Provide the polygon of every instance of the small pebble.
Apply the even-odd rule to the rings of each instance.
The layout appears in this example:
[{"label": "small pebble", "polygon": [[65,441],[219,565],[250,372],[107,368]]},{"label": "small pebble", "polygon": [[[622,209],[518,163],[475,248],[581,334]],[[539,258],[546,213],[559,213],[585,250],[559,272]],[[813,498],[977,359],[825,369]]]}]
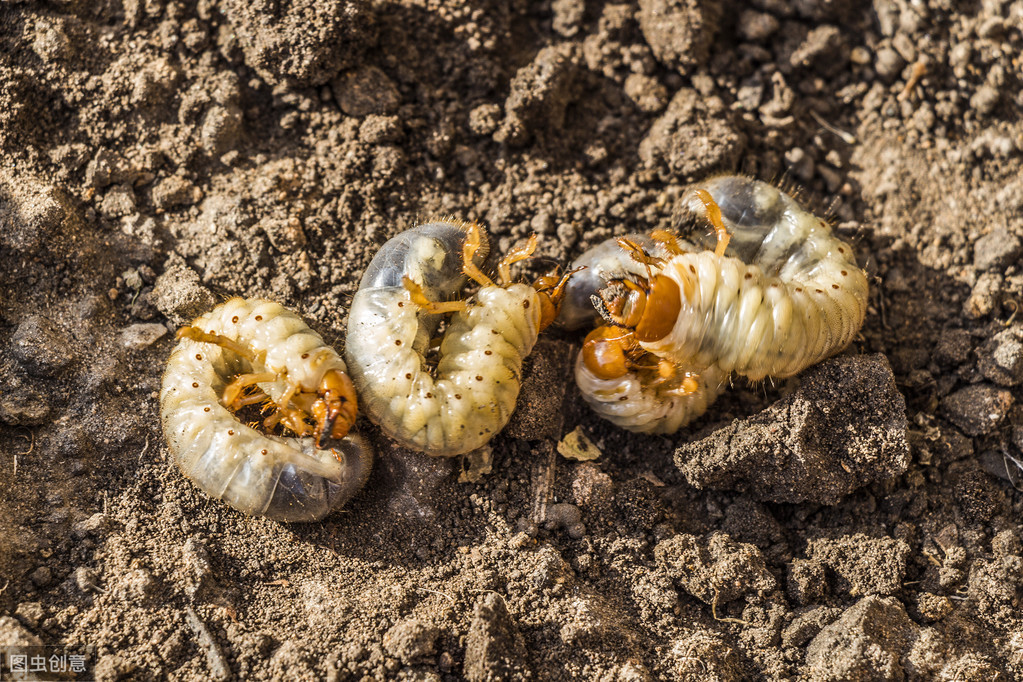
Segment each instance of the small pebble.
[{"label": "small pebble", "polygon": [[67,334],[49,319],[38,315],[32,315],[25,318],[18,326],[12,337],[13,352],[15,357],[22,362],[29,373],[39,376],[54,376],[69,365],[75,359],[71,347],[71,341]]},{"label": "small pebble", "polygon": [[889,47],[883,47],[877,51],[874,68],[879,77],[884,81],[889,83],[895,80],[900,74],[906,62],[895,50]]},{"label": "small pebble", "polygon": [[381,69],[372,65],[365,65],[359,68],[341,75],[331,83],[333,94],[343,112],[349,116],[362,117],[373,114],[383,115],[393,113],[401,103],[401,95],[396,85]]},{"label": "small pebble", "polygon": [[978,366],[981,372],[985,377],[1002,386],[1016,386],[1023,382],[1023,328],[1016,326],[995,334],[978,352],[979,360]]},{"label": "small pebble", "polygon": [[53,578],[51,569],[46,566],[40,566],[33,571],[29,576],[31,581],[38,587],[46,587],[51,583]]},{"label": "small pebble", "polygon": [[1017,260],[1023,252],[1023,242],[1015,235],[1002,228],[998,228],[978,239],[974,245],[974,266],[978,271],[993,270],[1003,270]]},{"label": "small pebble", "polygon": [[151,345],[168,333],[167,329],[163,324],[155,323],[141,323],[132,325],[121,330],[120,335],[121,345],[130,350],[140,350]]},{"label": "small pebble", "polygon": [[1010,391],[985,384],[976,384],[961,389],[943,399],[941,403],[941,410],[945,417],[958,427],[968,436],[980,436],[991,432],[1003,419],[1014,402]]}]

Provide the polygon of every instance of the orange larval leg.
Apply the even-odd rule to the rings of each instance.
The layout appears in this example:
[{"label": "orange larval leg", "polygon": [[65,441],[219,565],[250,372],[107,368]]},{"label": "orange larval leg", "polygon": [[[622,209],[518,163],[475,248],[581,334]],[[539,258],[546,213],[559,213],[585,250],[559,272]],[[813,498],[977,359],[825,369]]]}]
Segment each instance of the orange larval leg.
[{"label": "orange larval leg", "polygon": [[529,258],[534,252],[537,246],[537,236],[532,234],[526,244],[511,249],[501,260],[498,265],[498,277],[500,286],[506,286],[511,283],[510,270],[511,264]]},{"label": "orange larval leg", "polygon": [[463,246],[463,273],[478,283],[483,286],[495,286],[494,282],[484,273],[483,273],[475,263],[473,259],[476,253],[481,247],[483,243],[483,238],[479,226],[474,223],[468,227],[466,240]]},{"label": "orange larval leg", "polygon": [[562,301],[569,278],[586,267],[578,267],[567,272],[560,278],[554,273],[542,276],[534,282],[533,287],[537,292],[541,307],[541,317],[539,327],[540,331],[547,328],[559,316]]},{"label": "orange larval leg", "polygon": [[276,381],[278,377],[277,373],[269,372],[237,375],[232,381],[224,390],[222,397],[222,402],[230,411],[235,411],[246,403],[240,402],[244,389],[255,384]]},{"label": "orange larval leg", "polygon": [[264,420],[264,426],[270,430],[279,424],[283,426],[295,434],[299,437],[305,437],[314,431],[314,428],[305,421],[308,415],[305,411],[292,407],[276,407],[274,413]]},{"label": "orange larval leg", "polygon": [[188,326],[180,328],[175,336],[179,339],[186,338],[194,341],[214,344],[231,351],[248,360],[253,360],[255,355],[250,348],[228,337],[211,332],[206,332],[199,328],[194,326]]},{"label": "orange larval leg", "polygon": [[627,251],[634,260],[646,266],[648,273],[648,279],[651,266],[655,267],[659,267],[664,264],[664,260],[648,253],[638,244],[632,240],[623,237],[616,240],[619,245],[623,250]]},{"label": "orange larval leg", "polygon": [[235,399],[233,403],[237,408],[239,408],[251,405],[272,402],[268,396],[260,390],[257,390],[247,395]]},{"label": "orange larval leg", "polygon": [[421,286],[407,276],[402,279],[405,288],[409,291],[411,301],[430,314],[442,314],[460,311],[466,309],[467,305],[465,301],[459,301],[439,302],[431,301],[425,294]]},{"label": "orange larval leg", "polygon": [[695,193],[698,198],[704,206],[707,212],[707,218],[715,230],[718,241],[714,254],[720,257],[724,256],[726,250],[730,240],[730,236],[724,224],[720,208],[708,191],[703,189],[698,189]]}]

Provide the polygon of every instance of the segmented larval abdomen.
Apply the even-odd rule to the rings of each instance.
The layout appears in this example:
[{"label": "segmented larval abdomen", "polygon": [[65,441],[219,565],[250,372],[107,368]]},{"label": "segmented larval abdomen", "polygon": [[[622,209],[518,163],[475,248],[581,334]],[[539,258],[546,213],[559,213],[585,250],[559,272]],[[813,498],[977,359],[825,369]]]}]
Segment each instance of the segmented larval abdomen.
[{"label": "segmented larval abdomen", "polygon": [[406,446],[434,456],[455,456],[481,447],[507,424],[518,396],[522,360],[531,351],[538,333],[540,306],[533,288],[518,283],[507,287],[483,287],[467,310],[453,314],[439,350],[440,358],[434,375],[425,366],[425,358],[412,347],[418,332],[418,308],[405,292],[361,291],[357,294],[349,317],[348,354],[352,377],[359,392],[365,413],[391,437]]},{"label": "segmented larval abdomen", "polygon": [[585,400],[597,414],[618,426],[634,432],[658,434],[674,433],[703,414],[724,389],[728,374],[715,365],[705,368],[695,377],[698,385],[695,391],[679,394],[666,389],[665,384],[644,383],[638,373],[631,372],[621,377],[612,379],[601,379],[589,371],[581,352],[577,357],[575,369],[576,381]]},{"label": "segmented larval abdomen", "polygon": [[862,324],[866,313],[867,281],[862,270],[841,257],[822,258],[792,277],[766,275],[758,264],[749,265],[734,257],[718,257],[712,251],[676,256],[663,266],[662,272],[677,282],[682,293],[682,304],[673,330],[661,340],[640,344],[649,352],[698,367],[716,364],[726,372],[734,371],[753,380],[789,376],[841,350],[850,343]]},{"label": "segmented larval abdomen", "polygon": [[[271,362],[263,362],[258,352],[256,364],[217,345],[182,338],[172,352],[164,374],[160,400],[163,429],[172,458],[183,474],[209,495],[245,513],[283,521],[314,521],[322,518],[351,498],[366,482],[372,463],[372,451],[362,438],[350,434],[331,449],[317,449],[312,438],[287,438],[260,432],[243,423],[219,401],[227,384],[237,374],[270,371]],[[249,348],[265,350],[267,355],[284,355],[272,361],[273,366],[290,368],[294,374],[318,381],[327,366],[344,368],[342,360],[295,314],[272,302],[236,298],[222,304],[193,323],[204,331],[225,336]],[[270,395],[284,393],[283,380],[259,384]]]}]

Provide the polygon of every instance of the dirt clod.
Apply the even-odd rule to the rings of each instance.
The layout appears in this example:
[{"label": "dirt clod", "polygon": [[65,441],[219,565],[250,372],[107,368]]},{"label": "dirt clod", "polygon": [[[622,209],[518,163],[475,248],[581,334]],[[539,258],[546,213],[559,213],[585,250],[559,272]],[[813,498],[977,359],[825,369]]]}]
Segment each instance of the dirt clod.
[{"label": "dirt clod", "polygon": [[223,10],[237,34],[247,64],[271,84],[283,83],[295,87],[306,87],[324,84],[341,69],[355,61],[365,46],[369,9],[361,0],[332,0],[325,2],[309,0],[290,0],[280,3],[225,0]]},{"label": "dirt clod", "polygon": [[978,350],[979,361],[978,366],[982,374],[987,378],[1002,386],[1016,386],[1023,382],[1023,328],[1015,326],[998,333],[994,336]]},{"label": "dirt clod", "polygon": [[157,279],[151,294],[152,299],[157,308],[175,324],[180,326],[190,322],[201,314],[211,309],[217,302],[211,291],[201,285],[199,275],[179,257],[168,262],[163,273]]},{"label": "dirt clod", "polygon": [[640,28],[654,55],[666,66],[686,73],[705,60],[717,29],[717,6],[713,3],[700,0],[640,0],[638,18]]},{"label": "dirt clod", "polygon": [[777,582],[766,567],[759,551],[752,545],[734,542],[726,533],[713,533],[704,539],[684,533],[658,543],[654,550],[657,563],[670,578],[678,583],[685,591],[708,604],[723,604],[746,595],[750,592],[766,592],[775,588]]},{"label": "dirt clod", "polygon": [[969,436],[976,436],[989,433],[1001,422],[1014,402],[1012,393],[1004,389],[985,384],[977,384],[963,388],[948,396],[941,403],[942,412],[947,418]]},{"label": "dirt clod", "polygon": [[891,597],[868,596],[849,608],[834,622],[823,629],[809,644],[806,651],[806,662],[803,672],[807,679],[821,682],[857,679],[871,679],[892,680],[903,678],[902,660],[918,631],[899,602]]},{"label": "dirt clod", "polygon": [[831,359],[803,373],[800,389],[767,410],[747,420],[734,422],[704,440],[680,446],[674,455],[677,464],[691,484],[700,488],[743,490],[757,499],[775,502],[813,501],[832,505],[853,490],[872,481],[885,479],[903,472],[908,462],[904,400],[897,390],[887,360],[880,355]]},{"label": "dirt clod", "polygon": [[524,378],[515,411],[503,433],[509,437],[527,440],[551,440],[560,437],[564,420],[562,407],[567,386],[570,380],[567,368],[571,367],[572,348],[566,343],[540,338],[532,354],[524,361],[523,374]]},{"label": "dirt clod", "polygon": [[383,646],[388,654],[406,663],[410,663],[434,653],[436,640],[439,634],[438,628],[414,619],[400,621],[383,635]]},{"label": "dirt clod", "polygon": [[503,599],[498,594],[487,594],[479,599],[475,608],[466,641],[465,663],[463,673],[470,682],[491,682],[497,680],[512,680],[516,681],[534,679],[519,630]]},{"label": "dirt clod", "polygon": [[885,536],[873,538],[860,534],[813,539],[808,545],[807,554],[812,560],[830,569],[836,577],[836,590],[855,596],[874,594],[885,596],[894,594],[901,590],[907,569],[907,561],[912,549],[905,542]]},{"label": "dirt clod", "polygon": [[511,82],[509,95],[505,103],[505,120],[493,136],[496,141],[516,145],[525,144],[539,131],[554,135],[563,126],[567,107],[577,95],[577,74],[579,57],[577,48],[570,43],[541,50],[533,61],[519,70]]},{"label": "dirt clod", "polygon": [[977,240],[974,246],[973,264],[978,271],[993,270],[1003,270],[1018,259],[1023,252],[1023,242],[1020,238],[1003,228],[998,228]]},{"label": "dirt clod", "polygon": [[639,145],[639,155],[647,166],[665,175],[688,181],[710,174],[734,169],[745,146],[744,135],[733,127],[721,101],[715,98],[706,98],[695,90],[683,88],[673,97],[664,113],[652,125],[649,132]]},{"label": "dirt clod", "polygon": [[38,376],[49,377],[57,375],[74,361],[75,356],[70,336],[51,320],[40,315],[32,315],[23,320],[18,326],[11,339],[14,356],[22,362],[28,372]]}]

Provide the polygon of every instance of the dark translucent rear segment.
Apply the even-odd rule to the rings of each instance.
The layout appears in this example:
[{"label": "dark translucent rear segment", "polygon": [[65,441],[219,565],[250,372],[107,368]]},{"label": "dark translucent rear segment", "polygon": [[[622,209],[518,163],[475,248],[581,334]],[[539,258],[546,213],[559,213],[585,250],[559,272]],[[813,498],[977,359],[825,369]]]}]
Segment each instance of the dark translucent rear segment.
[{"label": "dark translucent rear segment", "polygon": [[336,448],[343,460],[343,478],[338,482],[298,469],[293,464],[282,467],[275,489],[263,515],[273,520],[291,522],[320,521],[334,510],[340,508],[360,490],[368,478],[372,464],[372,451],[362,437],[354,436],[340,441]]},{"label": "dark translucent rear segment", "polygon": [[746,227],[753,228],[773,225],[779,220],[785,208],[784,203],[781,199],[781,192],[769,184],[742,176],[723,176],[710,180],[702,185],[711,195],[720,208],[724,220],[738,228]]},{"label": "dark translucent rear segment", "polygon": [[[360,289],[402,286],[402,277],[409,276],[419,281],[428,294],[432,292],[449,293],[462,283],[462,251],[468,233],[466,224],[443,220],[422,224],[400,233],[385,243],[373,258],[360,283]],[[481,228],[482,244],[474,257],[474,262],[481,267],[489,254],[489,245],[485,233]]]},{"label": "dark translucent rear segment", "polygon": [[[797,206],[790,197],[768,183],[742,176],[721,176],[694,186],[680,198],[673,219],[673,227],[679,235],[708,250],[715,249],[718,238],[708,219],[703,204],[695,195],[697,189],[707,190],[721,211],[722,219],[731,237],[726,255],[737,257],[745,263],[758,263],[770,271],[780,266],[781,260],[771,247],[770,263],[764,261],[764,246],[778,228],[784,229],[785,211]],[[793,242],[793,247],[798,250],[800,245]]]}]

